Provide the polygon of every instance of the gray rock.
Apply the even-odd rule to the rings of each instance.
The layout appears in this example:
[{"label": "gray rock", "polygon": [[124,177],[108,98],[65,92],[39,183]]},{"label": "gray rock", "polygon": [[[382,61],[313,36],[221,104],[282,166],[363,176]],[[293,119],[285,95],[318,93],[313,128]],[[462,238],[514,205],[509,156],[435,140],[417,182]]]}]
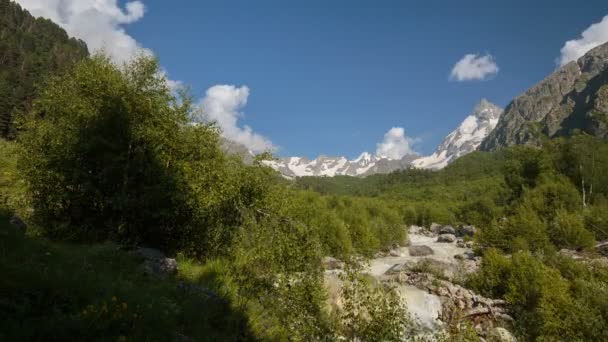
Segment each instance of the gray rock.
[{"label": "gray rock", "polygon": [[443,226],[441,225],[436,223],[432,223],[429,229],[430,229],[430,231],[434,233],[438,233],[440,229]]},{"label": "gray rock", "polygon": [[491,151],[507,146],[518,144],[540,145],[542,135],[553,137],[571,134],[575,129],[602,138],[608,138],[608,85],[608,42],[591,50],[575,62],[568,63],[528,90],[523,94],[517,97],[508,105],[495,128],[480,145],[480,150]]},{"label": "gray rock", "polygon": [[433,249],[425,245],[419,245],[417,246],[409,246],[409,255],[412,256],[426,256],[434,254],[434,253]]},{"label": "gray rock", "polygon": [[178,271],[178,265],[175,259],[166,257],[161,251],[151,248],[138,248],[132,252],[132,253],[143,259],[141,268],[144,273],[162,278],[175,275]]},{"label": "gray rock", "polygon": [[13,215],[9,221],[10,224],[16,229],[19,234],[24,235],[26,235],[25,234],[27,230],[27,226],[25,222],[18,216],[17,215]]},{"label": "gray rock", "polygon": [[452,234],[443,234],[438,237],[437,242],[446,243],[452,243],[456,241],[456,236]]},{"label": "gray rock", "polygon": [[344,262],[338,259],[328,256],[327,256],[322,259],[322,264],[324,269],[328,270],[332,270],[343,269],[344,267]]},{"label": "gray rock", "polygon": [[470,225],[466,225],[461,227],[458,229],[458,234],[461,236],[467,236],[472,237],[476,233],[476,229],[474,226]]},{"label": "gray rock", "polygon": [[455,229],[450,225],[445,225],[439,229],[439,234],[450,234],[455,235],[456,233]]},{"label": "gray rock", "polygon": [[513,334],[506,329],[501,327],[494,327],[490,332],[489,336],[492,341],[503,342],[517,342],[517,340]]}]

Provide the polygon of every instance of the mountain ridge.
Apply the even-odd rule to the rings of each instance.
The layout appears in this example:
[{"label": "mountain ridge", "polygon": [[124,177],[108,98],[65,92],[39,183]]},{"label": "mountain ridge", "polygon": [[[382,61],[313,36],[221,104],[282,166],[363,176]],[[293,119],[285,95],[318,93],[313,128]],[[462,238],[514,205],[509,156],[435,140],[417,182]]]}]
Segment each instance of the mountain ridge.
[{"label": "mountain ridge", "polygon": [[440,169],[462,156],[476,150],[481,142],[492,130],[498,121],[498,117],[502,114],[502,109],[484,98],[476,105],[472,111],[455,130],[451,132],[430,156],[422,156],[415,154],[409,154],[399,159],[395,159],[374,155],[367,152],[361,153],[357,158],[350,160],[344,156],[330,157],[322,155],[312,160],[304,157],[286,157],[266,162],[267,165],[278,171],[285,177],[290,178],[306,176],[326,176],[330,177],[341,175],[363,177],[374,174],[387,173],[407,168]]},{"label": "mountain ridge", "polygon": [[507,106],[494,131],[489,134],[480,145],[480,149],[484,151],[493,151],[506,146],[522,144],[540,145],[543,136],[552,137],[570,135],[578,130],[602,138],[608,138],[608,43],[604,43],[588,52],[577,60],[569,63],[558,69],[520,95],[514,98]]}]

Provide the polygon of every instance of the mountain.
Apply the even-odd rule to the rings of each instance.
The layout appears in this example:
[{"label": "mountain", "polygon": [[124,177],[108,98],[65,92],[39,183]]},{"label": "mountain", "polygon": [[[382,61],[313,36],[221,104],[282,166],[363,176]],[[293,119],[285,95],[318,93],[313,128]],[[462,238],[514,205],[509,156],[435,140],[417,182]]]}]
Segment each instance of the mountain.
[{"label": "mountain", "polygon": [[364,152],[357,159],[349,160],[345,157],[333,157],[321,156],[312,160],[302,157],[289,157],[271,161],[267,161],[266,164],[278,171],[286,177],[292,178],[306,176],[327,176],[332,177],[337,175],[360,176],[364,176],[377,173],[388,173],[400,169],[407,168],[417,156],[415,155],[407,155],[401,159],[391,159],[384,157],[380,157]]},{"label": "mountain", "polygon": [[412,162],[412,166],[417,168],[436,169],[441,169],[456,159],[477,149],[481,143],[496,126],[503,111],[501,108],[491,103],[484,98],[475,107],[472,113],[461,123],[459,127],[450,133],[438,147],[432,155],[416,159]]},{"label": "mountain", "polygon": [[456,159],[477,149],[484,138],[494,129],[502,113],[502,109],[483,98],[475,107],[472,113],[461,123],[459,127],[450,133],[432,155],[423,157],[414,154],[408,155],[399,160],[376,156],[365,152],[353,160],[349,160],[345,157],[331,157],[321,156],[312,160],[300,157],[287,157],[265,163],[270,166],[286,177],[292,178],[306,176],[327,176],[332,177],[337,175],[364,176],[375,174],[389,173],[398,170],[409,168],[441,169]]},{"label": "mountain", "polygon": [[88,50],[84,42],[69,37],[63,29],[49,20],[41,18],[35,18],[28,12],[12,1],[6,0],[0,0],[0,136],[5,138],[14,136],[13,120],[17,113],[29,110],[31,103],[36,96],[38,84],[50,73],[61,72],[68,69],[76,62],[88,56]]},{"label": "mountain", "polygon": [[573,132],[580,131],[602,138],[608,138],[608,42],[589,51],[582,57],[565,65],[515,99],[507,106],[494,131],[481,143],[480,150],[491,151],[506,146],[517,144],[539,144],[542,136],[554,137],[573,134]]}]

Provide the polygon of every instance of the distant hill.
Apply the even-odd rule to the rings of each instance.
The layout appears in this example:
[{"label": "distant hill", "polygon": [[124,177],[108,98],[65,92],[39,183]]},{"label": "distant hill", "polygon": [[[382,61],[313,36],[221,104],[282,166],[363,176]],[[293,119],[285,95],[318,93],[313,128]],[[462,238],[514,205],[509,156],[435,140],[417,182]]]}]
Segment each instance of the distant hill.
[{"label": "distant hill", "polygon": [[557,70],[542,81],[516,98],[507,106],[494,131],[482,142],[480,149],[487,151],[495,150],[505,146],[520,144],[538,144],[542,136],[554,137],[561,136],[567,136],[579,131],[602,138],[608,138],[608,42],[591,50],[577,61],[573,61]]},{"label": "distant hill", "polygon": [[34,18],[30,13],[14,2],[7,0],[0,0],[0,136],[4,138],[10,138],[14,136],[13,120],[17,113],[28,110],[37,93],[37,85],[50,73],[62,72],[78,61],[88,56],[89,52],[86,45],[83,41],[70,38],[62,28],[48,19]]}]

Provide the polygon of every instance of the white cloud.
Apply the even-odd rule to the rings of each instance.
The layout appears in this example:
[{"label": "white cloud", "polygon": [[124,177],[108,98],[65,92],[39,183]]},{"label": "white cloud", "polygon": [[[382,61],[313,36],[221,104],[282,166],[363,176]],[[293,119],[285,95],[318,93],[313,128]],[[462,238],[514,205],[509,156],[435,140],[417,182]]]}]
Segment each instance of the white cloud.
[{"label": "white cloud", "polygon": [[491,76],[495,75],[499,72],[499,68],[490,54],[483,55],[471,54],[467,54],[455,64],[451,72],[450,79],[458,81],[484,80]]},{"label": "white cloud", "polygon": [[394,127],[385,133],[383,141],[377,144],[376,155],[380,157],[387,157],[393,159],[400,159],[407,155],[418,154],[412,149],[412,145],[418,140],[406,136],[403,127]]},{"label": "white cloud", "polygon": [[203,120],[209,122],[216,122],[221,131],[223,136],[228,139],[242,144],[246,146],[255,153],[277,149],[270,140],[263,136],[253,132],[249,126],[239,126],[239,119],[243,116],[241,109],[246,105],[250,91],[247,86],[237,87],[233,85],[214,85],[206,91],[206,95],[201,102],[203,116]]},{"label": "white cloud", "polygon": [[560,66],[562,66],[581,57],[590,50],[608,41],[608,16],[606,16],[599,22],[593,24],[583,31],[579,39],[571,40],[567,41],[561,49],[561,54],[557,61]]},{"label": "white cloud", "polygon": [[145,7],[142,1],[128,1],[123,8],[118,4],[117,0],[15,0],[35,16],[48,18],[63,27],[69,35],[84,40],[92,52],[102,50],[108,54],[115,62],[122,63],[139,54],[152,54],[150,50],[144,48],[132,37],[126,33],[124,26],[138,21],[144,17]]},{"label": "white cloud", "polygon": [[[15,0],[23,7],[35,16],[48,18],[65,29],[68,34],[86,42],[91,52],[102,51],[110,56],[114,62],[119,63],[127,62],[134,57],[141,54],[152,55],[152,51],[143,47],[131,36],[125,30],[125,26],[141,20],[144,16],[146,8],[141,0],[129,1],[122,7],[117,0]],[[249,89],[245,86],[238,88],[232,86],[218,85],[210,88],[207,92],[206,96],[201,102],[204,107],[206,116],[210,120],[216,121],[226,137],[249,147],[252,151],[257,152],[275,148],[267,138],[253,132],[249,126],[238,127],[238,120],[241,116],[240,109],[246,104],[249,93]],[[183,85],[182,81],[173,80],[168,77],[167,71],[163,69],[161,73],[167,80],[168,86],[174,91]]]}]

